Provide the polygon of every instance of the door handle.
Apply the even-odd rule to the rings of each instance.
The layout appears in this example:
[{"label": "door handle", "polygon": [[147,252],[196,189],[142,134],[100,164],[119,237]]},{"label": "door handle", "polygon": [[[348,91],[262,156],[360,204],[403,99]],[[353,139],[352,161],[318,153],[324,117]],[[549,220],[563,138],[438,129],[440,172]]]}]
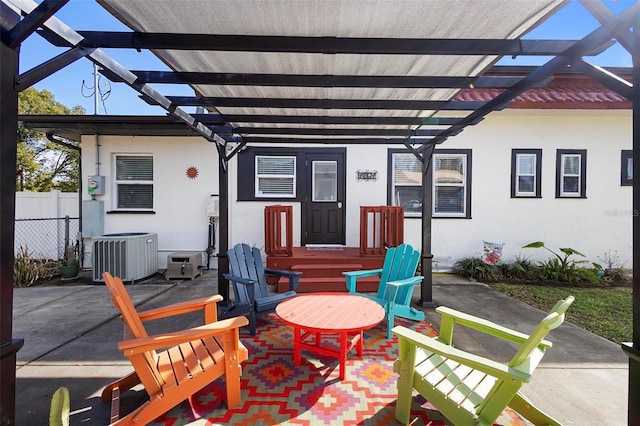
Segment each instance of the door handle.
[{"label": "door handle", "polygon": [[337,205],[337,206],[340,210],[342,207],[342,202],[338,202]]}]

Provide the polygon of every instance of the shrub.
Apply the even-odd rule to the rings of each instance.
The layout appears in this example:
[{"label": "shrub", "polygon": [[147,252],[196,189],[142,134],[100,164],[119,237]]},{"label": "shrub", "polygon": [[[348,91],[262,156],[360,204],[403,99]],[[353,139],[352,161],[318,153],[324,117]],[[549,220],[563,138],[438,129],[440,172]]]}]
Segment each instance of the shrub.
[{"label": "shrub", "polygon": [[469,257],[458,260],[454,263],[453,272],[458,275],[460,275],[475,281],[486,282],[491,282],[500,281],[503,277],[500,266],[492,265],[485,263],[481,257]]},{"label": "shrub", "polygon": [[[602,267],[596,263],[593,263],[594,267],[583,267],[578,265],[587,262],[586,260],[572,261],[557,255],[545,261],[536,263],[523,256],[516,256],[512,262],[504,262],[501,266],[487,264],[479,257],[467,257],[454,262],[453,273],[475,281],[490,283],[499,282],[524,282],[531,283],[548,282],[574,284],[598,284],[607,283],[613,285],[628,285],[630,281],[630,271],[623,268],[607,268],[603,278],[602,275]],[[563,249],[573,253],[574,249]]]},{"label": "shrub", "polygon": [[632,274],[627,270],[623,268],[616,268],[612,269],[605,269],[604,274],[604,279],[608,282],[614,284],[618,284],[618,283],[622,284],[626,283],[631,280]]},{"label": "shrub", "polygon": [[570,282],[574,284],[587,282],[588,283],[595,284],[602,283],[603,280],[599,274],[600,268],[576,268]]},{"label": "shrub", "polygon": [[536,264],[524,256],[516,256],[514,261],[512,263],[506,262],[502,264],[502,272],[506,279],[507,278],[518,280],[539,280],[539,272]]},{"label": "shrub", "polygon": [[543,242],[537,241],[523,246],[523,248],[543,248],[552,253],[554,256],[545,261],[539,262],[537,266],[540,280],[573,283],[584,281],[592,282],[592,283],[601,281],[597,274],[598,267],[591,270],[584,268],[578,266],[588,261],[585,259],[575,260],[570,256],[580,256],[584,258],[584,254],[572,248],[559,248],[563,255],[558,254],[545,246]]},{"label": "shrub", "polygon": [[31,258],[32,257],[27,247],[21,246],[14,260],[13,277],[13,282],[15,287],[27,287],[32,285],[41,280],[48,280],[56,275],[58,268],[57,263],[51,261]]},{"label": "shrub", "polygon": [[605,252],[603,258],[598,257],[604,264],[601,268],[603,272],[604,281],[611,284],[626,284],[630,282],[632,275],[631,271],[625,268],[625,262],[622,262],[617,254],[617,250],[611,253],[611,249],[607,252]]}]

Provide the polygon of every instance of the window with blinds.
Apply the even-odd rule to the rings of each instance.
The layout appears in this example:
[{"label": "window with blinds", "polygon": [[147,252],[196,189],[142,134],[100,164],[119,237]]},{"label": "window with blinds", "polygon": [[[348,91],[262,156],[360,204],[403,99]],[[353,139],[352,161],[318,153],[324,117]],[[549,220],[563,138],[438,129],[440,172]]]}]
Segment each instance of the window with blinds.
[{"label": "window with blinds", "polygon": [[633,150],[621,150],[621,186],[633,186]]},{"label": "window with blinds", "polygon": [[580,179],[580,155],[562,155],[562,170],[561,191],[561,195],[572,195],[576,196],[579,195]]},{"label": "window with blinds", "polygon": [[529,154],[519,154],[517,160],[518,185],[516,194],[520,196],[525,195],[534,195],[536,190],[535,179],[535,169],[536,159],[535,155]]},{"label": "window with blinds", "polygon": [[556,197],[567,197],[586,198],[586,150],[558,150],[556,162]]},{"label": "window with blinds", "polygon": [[143,210],[153,210],[153,157],[148,155],[115,155],[115,167],[116,209]]},{"label": "window with blinds", "polygon": [[511,198],[537,198],[541,197],[541,165],[542,149],[513,149],[512,153],[511,174],[512,178],[511,185]]},{"label": "window with blinds", "polygon": [[275,197],[295,198],[296,178],[296,158],[293,156],[264,156],[256,155],[255,160],[255,196],[264,198]]},{"label": "window with blinds", "polygon": [[434,216],[444,215],[449,216],[464,216],[466,205],[466,154],[443,154],[433,153],[433,160],[434,193],[433,212]]},{"label": "window with blinds", "polygon": [[405,216],[413,216],[420,217],[422,210],[422,163],[411,153],[397,153],[392,156],[392,168],[393,204],[404,207]]},{"label": "window with blinds", "polygon": [[[433,209],[432,213],[434,217],[470,217],[469,207],[470,203],[468,187],[470,183],[469,168],[471,150],[440,150],[434,153],[432,161],[433,181]],[[422,163],[411,153],[390,150],[390,167],[389,174],[391,178],[391,204],[404,206],[405,216],[412,217],[420,217],[422,213]]]}]

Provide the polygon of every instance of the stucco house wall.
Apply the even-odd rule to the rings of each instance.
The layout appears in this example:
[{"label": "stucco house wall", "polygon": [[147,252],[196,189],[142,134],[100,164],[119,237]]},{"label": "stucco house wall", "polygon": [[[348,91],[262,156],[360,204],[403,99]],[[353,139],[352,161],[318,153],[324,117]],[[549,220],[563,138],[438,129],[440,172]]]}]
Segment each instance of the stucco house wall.
[{"label": "stucco house wall", "polygon": [[[83,181],[87,183],[88,177],[99,174],[105,177],[105,194],[94,197],[104,202],[104,234],[135,232],[158,233],[158,266],[166,268],[167,254],[177,251],[203,251],[207,248],[209,219],[207,212],[207,202],[210,195],[218,193],[218,154],[214,146],[202,138],[188,137],[141,137],[99,136],[99,155],[97,155],[95,136],[84,136],[82,140],[83,150]],[[116,154],[148,154],[153,156],[154,168],[153,184],[154,188],[153,213],[115,213],[114,184],[114,160]],[[187,176],[186,172],[189,167],[195,167],[199,173],[192,179]],[[88,264],[90,264],[91,248],[90,239],[85,244]],[[92,198],[85,189],[82,200],[88,200]]]},{"label": "stucco house wall", "polygon": [[[432,223],[432,249],[436,270],[448,270],[457,259],[481,254],[483,240],[504,243],[504,258],[524,255],[535,260],[548,258],[549,253],[541,249],[521,249],[523,245],[533,241],[544,241],[549,248],[571,247],[585,254],[588,259],[601,263],[606,253],[616,254],[620,261],[629,263],[632,257],[631,228],[631,207],[632,187],[620,185],[621,150],[631,150],[631,112],[627,110],[507,110],[491,113],[482,122],[447,140],[440,148],[472,150],[471,219],[433,218]],[[218,194],[218,157],[214,146],[199,137],[130,137],[100,136],[99,172],[106,178],[106,194],[95,198],[105,201],[105,233],[134,232],[157,232],[159,242],[158,265],[165,268],[167,254],[174,251],[203,251],[207,247],[208,219],[206,205],[209,194]],[[350,145],[346,147],[346,246],[359,246],[359,206],[364,205],[387,205],[388,149],[401,146]],[[154,159],[154,214],[113,213],[113,159],[115,153],[135,153],[152,154]],[[276,202],[237,201],[239,169],[235,157],[229,164],[229,246],[242,241],[260,247],[264,246],[263,207]],[[542,149],[542,198],[516,199],[510,197],[511,152],[513,148]],[[570,199],[555,197],[557,149],[587,149],[586,198]],[[94,136],[84,136],[83,141],[83,180],[96,173],[96,145]],[[405,241],[419,247],[421,243],[421,219],[405,218]],[[301,203],[283,200],[277,204],[293,204],[294,245],[301,245]],[[378,172],[378,180],[356,180],[356,170],[374,170]],[[187,178],[187,167],[196,167],[199,175],[194,179]],[[83,199],[92,198],[85,193]]]},{"label": "stucco house wall", "polygon": [[[606,252],[616,253],[629,267],[632,256],[631,223],[632,187],[620,185],[621,150],[631,150],[631,115],[629,111],[523,110],[507,110],[491,114],[482,122],[446,142],[447,148],[473,148],[472,219],[433,219],[433,254],[443,267],[462,257],[480,254],[483,240],[505,243],[503,255],[507,258],[522,255],[538,260],[547,258],[551,254],[542,249],[522,249],[523,245],[535,241],[542,241],[557,253],[559,247],[571,247],[585,254],[587,259],[602,263]],[[510,197],[511,153],[512,148],[542,149],[542,199],[515,199]],[[587,149],[586,198],[555,198],[557,149]],[[419,232],[419,221],[408,220],[406,228],[409,237]]]}]

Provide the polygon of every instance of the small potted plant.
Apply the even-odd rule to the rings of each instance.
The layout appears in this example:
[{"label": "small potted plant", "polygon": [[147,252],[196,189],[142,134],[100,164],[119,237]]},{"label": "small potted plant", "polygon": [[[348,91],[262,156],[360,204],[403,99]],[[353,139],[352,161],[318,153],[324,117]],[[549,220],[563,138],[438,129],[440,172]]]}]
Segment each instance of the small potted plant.
[{"label": "small potted plant", "polygon": [[69,246],[65,248],[65,252],[60,269],[60,271],[62,278],[73,278],[78,276],[80,268],[75,246]]}]

